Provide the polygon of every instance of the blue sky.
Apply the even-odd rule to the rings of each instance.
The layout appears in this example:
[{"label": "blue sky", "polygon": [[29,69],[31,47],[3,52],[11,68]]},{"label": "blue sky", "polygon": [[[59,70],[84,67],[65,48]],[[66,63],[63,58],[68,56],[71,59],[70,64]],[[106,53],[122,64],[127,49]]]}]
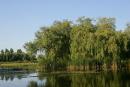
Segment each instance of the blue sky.
[{"label": "blue sky", "polygon": [[74,20],[81,16],[92,17],[90,18],[109,17],[115,17],[117,22],[116,21],[117,28],[121,30],[121,29],[125,28],[125,26],[127,22],[130,22],[130,0],[0,0],[0,49],[10,48],[19,49],[17,48],[22,48],[23,50],[23,44],[28,41],[33,40],[35,32],[40,28],[40,27],[45,26],[52,24],[54,20],[60,20],[67,19]]}]

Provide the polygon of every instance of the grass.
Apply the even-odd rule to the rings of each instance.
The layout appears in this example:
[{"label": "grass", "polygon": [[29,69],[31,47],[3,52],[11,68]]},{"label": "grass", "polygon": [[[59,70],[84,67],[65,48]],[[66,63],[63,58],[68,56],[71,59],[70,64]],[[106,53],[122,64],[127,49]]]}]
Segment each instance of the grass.
[{"label": "grass", "polygon": [[37,65],[39,65],[37,63],[27,62],[0,62],[0,68],[16,68],[29,69],[37,69]]}]

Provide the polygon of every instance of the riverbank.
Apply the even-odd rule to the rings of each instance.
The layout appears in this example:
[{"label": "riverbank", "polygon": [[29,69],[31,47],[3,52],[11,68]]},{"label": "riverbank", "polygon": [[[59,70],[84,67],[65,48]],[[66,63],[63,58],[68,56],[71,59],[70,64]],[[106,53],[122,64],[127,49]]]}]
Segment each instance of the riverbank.
[{"label": "riverbank", "polygon": [[0,62],[0,68],[16,68],[29,69],[37,69],[38,64],[37,63],[29,62]]},{"label": "riverbank", "polygon": [[113,71],[126,70],[130,70],[130,65],[128,64],[127,66],[123,67],[122,67],[119,69],[117,69],[117,65],[110,66],[112,67],[108,69],[107,68],[101,67],[96,68],[93,66],[92,68],[92,65],[90,70],[89,67],[90,66],[85,66],[85,69],[83,66],[77,67],[79,66],[72,66],[72,65],[67,67],[65,70],[55,70],[57,71],[53,70],[55,71],[49,70],[51,71],[46,71],[44,66],[37,64],[39,63],[33,62],[0,62],[0,68],[3,69],[21,69],[32,70],[41,71],[54,73],[58,73],[61,72],[59,73],[63,72],[64,74],[64,72],[71,73],[75,72],[79,73],[84,72],[91,73],[101,71]]}]

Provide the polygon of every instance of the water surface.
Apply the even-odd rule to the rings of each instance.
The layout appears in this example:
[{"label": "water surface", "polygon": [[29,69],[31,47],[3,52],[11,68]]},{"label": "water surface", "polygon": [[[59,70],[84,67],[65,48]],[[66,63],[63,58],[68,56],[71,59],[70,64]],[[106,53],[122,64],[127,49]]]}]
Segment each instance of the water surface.
[{"label": "water surface", "polygon": [[41,72],[30,71],[24,70],[7,70],[1,71],[0,69],[0,87],[130,87],[130,72],[126,71],[114,72],[108,72],[90,73],[58,73],[52,74]]}]

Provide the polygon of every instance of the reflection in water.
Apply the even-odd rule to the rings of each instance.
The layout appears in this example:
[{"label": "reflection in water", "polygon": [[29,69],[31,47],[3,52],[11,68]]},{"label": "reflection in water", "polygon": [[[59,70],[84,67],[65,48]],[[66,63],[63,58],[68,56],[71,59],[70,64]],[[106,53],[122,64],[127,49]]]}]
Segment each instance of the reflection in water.
[{"label": "reflection in water", "polygon": [[68,74],[47,74],[40,72],[36,73],[30,72],[32,71],[24,72],[26,71],[20,72],[10,72],[6,71],[8,72],[0,72],[0,87],[130,87],[130,72],[126,71],[120,72],[109,72],[91,73],[86,73]]},{"label": "reflection in water", "polygon": [[32,82],[32,81],[30,82],[28,87],[130,87],[130,73],[126,72],[119,72],[115,73],[109,72],[101,72],[103,73],[99,73],[83,74],[84,73],[80,74],[59,74],[45,75],[41,76],[39,73],[40,77],[39,76],[40,80],[42,76],[44,81],[45,78],[43,77],[48,77],[46,78],[46,82],[42,84],[38,85],[37,82]]},{"label": "reflection in water", "polygon": [[30,81],[29,85],[27,86],[30,87],[41,87],[39,86],[38,85],[36,81],[35,81]]},{"label": "reflection in water", "polygon": [[13,78],[22,79],[24,77],[25,77],[34,72],[34,71],[20,70],[21,71],[17,70],[10,70],[6,69],[8,70],[0,70],[0,80],[5,80],[6,81],[10,80],[13,81],[15,79]]}]

